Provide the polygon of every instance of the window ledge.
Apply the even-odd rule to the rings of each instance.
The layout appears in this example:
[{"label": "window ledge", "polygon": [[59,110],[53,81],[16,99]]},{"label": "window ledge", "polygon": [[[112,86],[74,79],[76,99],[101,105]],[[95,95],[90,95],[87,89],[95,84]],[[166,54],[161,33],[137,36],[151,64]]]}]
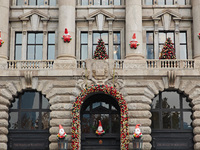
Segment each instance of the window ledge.
[{"label": "window ledge", "polygon": [[145,9],[154,9],[152,8],[156,9],[160,9],[163,8],[168,9],[166,8],[174,9],[178,9],[176,8],[183,9],[190,9],[193,7],[190,5],[143,5],[142,8]]},{"label": "window ledge", "polygon": [[125,9],[125,6],[116,6],[112,5],[104,6],[99,6],[89,5],[87,6],[76,6],[77,9]]},{"label": "window ledge", "polygon": [[9,8],[14,9],[58,9],[58,6],[12,6]]}]

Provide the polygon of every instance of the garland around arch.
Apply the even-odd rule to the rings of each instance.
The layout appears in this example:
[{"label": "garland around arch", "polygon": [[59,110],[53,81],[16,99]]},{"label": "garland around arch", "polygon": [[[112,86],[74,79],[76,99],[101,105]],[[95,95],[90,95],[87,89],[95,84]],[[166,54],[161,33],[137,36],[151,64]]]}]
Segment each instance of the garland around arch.
[{"label": "garland around arch", "polygon": [[128,119],[128,110],[126,102],[123,97],[116,89],[111,86],[103,85],[93,85],[81,91],[80,95],[76,98],[76,100],[73,105],[72,112],[72,150],[79,150],[80,148],[80,112],[81,106],[83,103],[87,95],[88,95],[91,93],[99,92],[103,92],[106,94],[111,95],[115,97],[120,107],[121,121],[120,119],[121,128],[121,132],[120,136],[121,140],[121,150],[128,150],[129,138]]}]

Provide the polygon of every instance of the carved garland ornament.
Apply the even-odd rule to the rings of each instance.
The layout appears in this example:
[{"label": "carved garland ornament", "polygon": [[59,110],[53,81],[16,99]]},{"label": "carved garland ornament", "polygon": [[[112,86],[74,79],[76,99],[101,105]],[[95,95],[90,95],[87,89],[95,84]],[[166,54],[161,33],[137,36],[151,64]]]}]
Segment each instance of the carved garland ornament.
[{"label": "carved garland ornament", "polygon": [[129,139],[128,120],[128,110],[126,102],[123,97],[116,89],[111,86],[103,85],[93,85],[81,91],[80,95],[76,98],[76,100],[73,105],[72,112],[72,118],[73,116],[72,123],[72,150],[79,150],[80,148],[80,142],[79,144],[80,138],[80,112],[81,106],[83,103],[87,95],[88,95],[91,93],[99,92],[103,92],[104,94],[108,94],[114,96],[116,99],[120,107],[121,121],[120,120],[121,128],[121,132],[120,136],[121,140],[121,150],[128,150]]}]

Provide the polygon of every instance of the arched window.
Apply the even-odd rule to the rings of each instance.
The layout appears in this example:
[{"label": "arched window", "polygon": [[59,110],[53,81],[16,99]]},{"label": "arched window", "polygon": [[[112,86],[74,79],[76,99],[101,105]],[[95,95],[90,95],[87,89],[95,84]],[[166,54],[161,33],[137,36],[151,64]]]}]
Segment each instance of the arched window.
[{"label": "arched window", "polygon": [[8,145],[9,149],[35,149],[33,150],[40,149],[48,149],[49,144],[48,140],[49,136],[49,131],[50,111],[49,107],[50,107],[48,100],[40,93],[38,92],[28,91],[21,94],[19,94],[19,96],[15,98],[13,103],[12,104],[10,109],[9,124],[9,143]]},{"label": "arched window", "polygon": [[182,149],[192,150],[193,149],[193,145],[192,136],[193,138],[192,129],[192,112],[191,105],[188,99],[188,97],[183,94],[176,91],[163,91],[165,92],[161,92],[153,99],[151,113],[152,111],[152,139],[153,149],[161,149],[165,146],[165,149],[172,149],[177,146],[178,147]]}]

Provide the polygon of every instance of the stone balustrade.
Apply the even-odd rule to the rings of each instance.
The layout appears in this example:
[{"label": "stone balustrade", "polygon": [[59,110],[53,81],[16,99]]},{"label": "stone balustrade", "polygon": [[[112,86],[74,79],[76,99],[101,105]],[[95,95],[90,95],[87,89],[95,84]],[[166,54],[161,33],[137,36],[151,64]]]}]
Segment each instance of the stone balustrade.
[{"label": "stone balustrade", "polygon": [[82,60],[77,60],[77,68],[81,68],[85,69],[86,67],[86,61]]}]

